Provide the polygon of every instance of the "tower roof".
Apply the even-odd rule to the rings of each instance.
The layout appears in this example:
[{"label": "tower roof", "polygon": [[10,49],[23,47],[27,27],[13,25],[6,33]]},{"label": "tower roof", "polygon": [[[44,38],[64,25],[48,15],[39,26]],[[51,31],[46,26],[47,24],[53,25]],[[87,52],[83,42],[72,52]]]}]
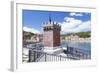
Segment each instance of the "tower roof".
[{"label": "tower roof", "polygon": [[49,16],[49,22],[45,22],[43,25],[43,28],[46,28],[44,29],[49,28],[54,28],[61,29],[61,27],[58,23],[51,20],[51,16]]},{"label": "tower roof", "polygon": [[44,27],[45,25],[48,26],[46,25],[53,26],[55,24],[57,24],[57,22],[52,21],[51,16],[49,16],[48,19],[49,21],[48,22],[44,22],[43,25]]}]

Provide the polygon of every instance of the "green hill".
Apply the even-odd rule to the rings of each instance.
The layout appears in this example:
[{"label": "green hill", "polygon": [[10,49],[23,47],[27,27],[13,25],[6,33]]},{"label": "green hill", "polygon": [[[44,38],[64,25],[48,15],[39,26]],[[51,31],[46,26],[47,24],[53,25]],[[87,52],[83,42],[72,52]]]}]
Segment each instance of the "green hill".
[{"label": "green hill", "polygon": [[67,36],[74,35],[76,35],[80,37],[81,38],[87,38],[91,37],[91,32],[76,32],[78,33],[73,33],[65,34],[61,35],[63,38]]}]

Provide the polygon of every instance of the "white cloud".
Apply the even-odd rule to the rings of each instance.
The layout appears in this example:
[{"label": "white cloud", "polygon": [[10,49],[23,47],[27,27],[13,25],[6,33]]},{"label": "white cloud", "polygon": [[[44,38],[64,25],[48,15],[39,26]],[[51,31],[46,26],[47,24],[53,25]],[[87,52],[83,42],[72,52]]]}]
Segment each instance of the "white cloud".
[{"label": "white cloud", "polygon": [[91,22],[89,21],[85,21],[87,22],[84,22],[80,25],[79,26],[77,29],[79,31],[90,31],[91,29]]},{"label": "white cloud", "polygon": [[36,33],[40,34],[41,33],[37,30],[33,28],[25,27],[23,27],[23,30],[27,32]]},{"label": "white cloud", "polygon": [[72,12],[71,14],[70,12],[70,16],[83,16],[83,14],[81,13],[76,13]]},{"label": "white cloud", "polygon": [[70,17],[65,17],[64,20],[64,22],[59,23],[61,26],[61,31],[64,33],[69,33],[76,32],[89,31],[91,30],[91,26],[90,23],[91,25],[90,21],[86,21],[84,22],[81,20]]}]

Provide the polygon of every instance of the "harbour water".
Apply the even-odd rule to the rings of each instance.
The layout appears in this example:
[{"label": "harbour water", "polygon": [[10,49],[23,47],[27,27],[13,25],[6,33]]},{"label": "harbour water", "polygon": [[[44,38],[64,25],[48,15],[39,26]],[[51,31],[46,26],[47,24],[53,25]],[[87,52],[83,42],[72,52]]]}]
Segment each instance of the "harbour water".
[{"label": "harbour water", "polygon": [[74,41],[67,41],[65,42],[66,41],[62,42],[61,46],[62,45],[64,47],[69,46],[79,49],[84,52],[90,55],[91,55],[91,42],[80,42],[76,41],[78,42]]}]

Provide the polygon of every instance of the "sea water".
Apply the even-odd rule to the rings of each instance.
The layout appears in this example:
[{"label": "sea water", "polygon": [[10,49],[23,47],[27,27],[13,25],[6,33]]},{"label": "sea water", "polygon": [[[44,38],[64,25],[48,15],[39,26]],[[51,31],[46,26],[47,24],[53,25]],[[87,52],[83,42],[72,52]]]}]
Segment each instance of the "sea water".
[{"label": "sea water", "polygon": [[91,42],[80,42],[76,41],[78,42],[74,41],[65,41],[67,42],[62,42],[61,46],[62,45],[64,47],[68,46],[73,47],[79,49],[88,54],[91,54]]}]

